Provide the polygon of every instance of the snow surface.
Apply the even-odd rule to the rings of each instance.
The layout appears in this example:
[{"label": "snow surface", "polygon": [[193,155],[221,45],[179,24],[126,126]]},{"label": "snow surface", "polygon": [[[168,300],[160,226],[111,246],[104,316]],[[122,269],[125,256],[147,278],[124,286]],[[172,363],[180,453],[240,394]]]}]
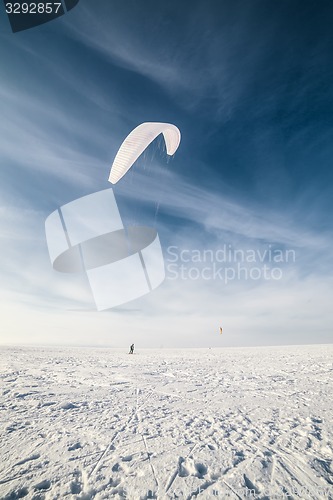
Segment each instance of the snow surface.
[{"label": "snow surface", "polygon": [[172,350],[137,350],[134,355],[128,355],[126,349],[14,347],[1,348],[1,388],[0,499],[93,499],[121,498],[136,499],[198,498],[267,499],[274,498],[333,499],[332,450],[332,363],[333,345],[317,346]]}]

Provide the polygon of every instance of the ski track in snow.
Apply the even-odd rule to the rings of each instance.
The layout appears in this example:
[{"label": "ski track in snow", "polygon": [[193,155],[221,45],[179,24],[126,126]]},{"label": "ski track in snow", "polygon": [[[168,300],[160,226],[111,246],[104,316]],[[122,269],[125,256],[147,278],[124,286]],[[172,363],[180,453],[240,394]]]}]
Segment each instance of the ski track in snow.
[{"label": "ski track in snow", "polygon": [[332,363],[333,346],[313,346],[175,350],[142,350],[129,357],[125,350],[82,348],[2,347],[0,377],[0,423],[1,429],[0,452],[0,500],[13,500],[23,498],[35,500],[72,499],[85,500],[114,498],[136,500],[180,498],[188,500],[195,498],[218,498],[267,500],[274,498],[333,500],[332,385],[333,368]]}]

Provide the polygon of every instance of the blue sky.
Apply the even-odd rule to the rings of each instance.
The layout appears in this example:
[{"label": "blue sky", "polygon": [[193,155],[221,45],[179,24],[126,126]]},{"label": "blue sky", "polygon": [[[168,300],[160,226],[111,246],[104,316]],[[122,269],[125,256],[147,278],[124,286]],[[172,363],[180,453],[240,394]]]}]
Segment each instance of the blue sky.
[{"label": "blue sky", "polygon": [[[13,34],[1,5],[0,33],[0,128],[0,251],[1,343],[64,343],[121,346],[134,342],[141,347],[269,345],[332,342],[332,222],[333,94],[332,37],[333,5],[329,2],[291,1],[248,1],[136,2],[82,0],[70,13],[45,25]],[[114,190],[125,221],[156,225],[165,256],[167,279],[155,292],[112,311],[95,313],[85,277],[55,273],[50,263],[44,233],[44,221],[48,215],[62,205],[88,194],[111,187],[107,181],[112,161],[123,139],[135,126],[149,120],[175,123],[182,132],[182,142],[174,158],[168,162],[157,140]],[[295,251],[294,261],[265,264],[281,269],[280,279],[243,279],[193,279],[175,279],[169,271],[170,245],[182,256],[229,248],[262,253],[270,249]],[[247,268],[264,266],[259,257]],[[201,272],[205,262],[190,264]],[[217,334],[221,323],[224,327],[224,336]],[[235,268],[235,263],[216,264]]]}]

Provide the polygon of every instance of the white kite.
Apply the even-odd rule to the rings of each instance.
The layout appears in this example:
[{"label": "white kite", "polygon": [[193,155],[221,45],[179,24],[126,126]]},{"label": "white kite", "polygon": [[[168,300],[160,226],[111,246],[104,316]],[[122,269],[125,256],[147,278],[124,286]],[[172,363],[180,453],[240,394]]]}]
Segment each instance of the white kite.
[{"label": "white kite", "polygon": [[175,153],[180,143],[181,137],[180,131],[175,125],[167,123],[151,122],[145,122],[136,127],[126,138],[119,149],[112,165],[109,178],[109,182],[116,184],[127,172],[138,158],[155,138],[162,133],[165,141],[167,154],[171,156]]}]

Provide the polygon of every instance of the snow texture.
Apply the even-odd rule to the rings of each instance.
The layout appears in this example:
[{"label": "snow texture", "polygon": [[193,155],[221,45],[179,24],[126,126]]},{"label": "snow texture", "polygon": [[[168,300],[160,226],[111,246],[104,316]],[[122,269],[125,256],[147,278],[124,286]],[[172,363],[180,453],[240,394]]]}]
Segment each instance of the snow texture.
[{"label": "snow texture", "polygon": [[87,348],[6,347],[1,349],[1,387],[0,498],[8,500],[21,499],[120,499],[219,498],[267,500],[273,498],[333,500],[332,447],[332,363],[333,345],[318,346],[174,350],[140,350],[129,356],[126,350]]}]

